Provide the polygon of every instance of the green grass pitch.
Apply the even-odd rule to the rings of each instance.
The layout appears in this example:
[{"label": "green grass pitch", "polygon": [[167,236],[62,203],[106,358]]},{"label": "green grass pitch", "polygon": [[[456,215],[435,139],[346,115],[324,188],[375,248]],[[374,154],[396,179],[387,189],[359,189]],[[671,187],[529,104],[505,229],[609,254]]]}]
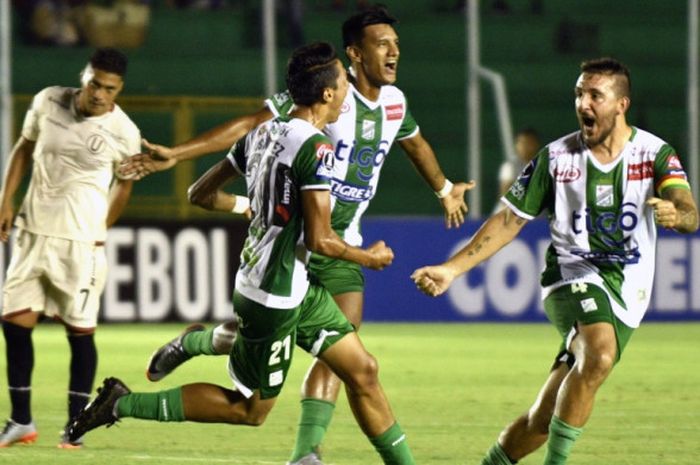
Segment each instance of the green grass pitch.
[{"label": "green grass pitch", "polygon": [[[419,465],[477,465],[504,425],[529,406],[546,375],[559,341],[554,329],[544,324],[366,324],[361,331],[366,346],[379,359],[381,379],[397,417],[406,432]],[[266,424],[259,428],[195,423],[165,424],[127,419],[108,429],[102,428],[87,434],[84,450],[57,450],[58,434],[65,420],[68,361],[68,350],[62,327],[55,324],[42,324],[34,331],[35,357],[33,408],[40,435],[36,444],[0,450],[0,463],[29,465],[134,464],[230,464],[261,465],[284,464],[293,445],[299,408],[299,384],[311,358],[298,350],[286,386]],[[657,324],[648,323],[635,333],[623,358],[599,393],[592,417],[575,448],[568,465],[696,465],[700,460],[700,365],[700,323]],[[229,386],[225,357],[198,357],[159,383],[149,383],[144,376],[145,362],[153,349],[182,330],[183,324],[140,324],[136,325],[103,325],[96,336],[100,354],[98,381],[107,376],[118,376],[134,390],[164,389],[194,381],[207,381]],[[369,465],[381,462],[357,427],[342,395],[323,448],[327,465]],[[4,354],[0,363],[0,415],[9,415]],[[541,465],[542,449],[519,463],[523,465]]]}]

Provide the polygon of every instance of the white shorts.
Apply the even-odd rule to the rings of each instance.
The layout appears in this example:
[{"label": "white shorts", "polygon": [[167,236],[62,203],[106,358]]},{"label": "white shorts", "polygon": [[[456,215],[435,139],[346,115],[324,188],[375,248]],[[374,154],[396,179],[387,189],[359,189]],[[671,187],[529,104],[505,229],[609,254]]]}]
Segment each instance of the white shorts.
[{"label": "white shorts", "polygon": [[3,291],[3,317],[19,312],[27,311],[42,312],[47,316],[58,319],[68,326],[80,330],[89,330],[96,327],[101,295],[106,282],[107,262],[103,243],[88,243],[40,235],[20,230],[14,244]]}]

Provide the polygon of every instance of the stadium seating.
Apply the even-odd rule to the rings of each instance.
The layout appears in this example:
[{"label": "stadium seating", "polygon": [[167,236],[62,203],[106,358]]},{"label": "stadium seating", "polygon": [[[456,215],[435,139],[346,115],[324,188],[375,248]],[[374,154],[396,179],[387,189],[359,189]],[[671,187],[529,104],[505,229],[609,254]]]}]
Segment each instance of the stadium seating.
[{"label": "stadium seating", "polygon": [[[481,18],[482,64],[505,75],[514,128],[531,126],[539,130],[545,142],[575,129],[572,88],[581,59],[608,54],[627,62],[633,72],[633,101],[629,121],[660,134],[685,154],[686,30],[686,2],[575,0],[507,0],[508,12],[492,10],[493,2],[483,0]],[[257,16],[234,6],[220,11],[182,11],[155,5],[145,45],[129,52],[131,63],[125,94],[134,95],[209,95],[263,97],[262,56],[254,38],[259,25]],[[397,27],[401,36],[402,56],[398,84],[409,97],[409,104],[427,139],[432,143],[446,172],[453,178],[466,178],[465,53],[464,15],[452,7],[459,2],[451,0],[417,0],[410,2],[384,1],[401,20]],[[13,48],[13,88],[15,94],[31,94],[48,84],[73,85],[88,53],[85,48],[45,48],[25,45],[18,38]],[[435,203],[401,151],[395,148],[387,162],[383,176],[403,180],[399,183],[382,183],[379,195],[369,211],[376,214],[436,214]],[[478,178],[483,186],[496,186],[496,174],[502,155],[491,92],[483,85],[483,172]],[[349,11],[312,10],[322,2],[309,2],[304,20],[307,41],[325,39],[340,45],[339,24]],[[175,138],[167,115],[140,112],[133,116],[149,138],[169,143]],[[196,116],[193,129],[198,132],[231,116],[220,112]],[[280,71],[290,50],[286,43],[286,30],[281,23],[278,28]],[[171,183],[164,179],[162,184],[139,187],[138,193],[170,192]],[[486,187],[482,209],[487,213],[495,200],[495,187]],[[283,86],[282,71],[277,85]]]}]

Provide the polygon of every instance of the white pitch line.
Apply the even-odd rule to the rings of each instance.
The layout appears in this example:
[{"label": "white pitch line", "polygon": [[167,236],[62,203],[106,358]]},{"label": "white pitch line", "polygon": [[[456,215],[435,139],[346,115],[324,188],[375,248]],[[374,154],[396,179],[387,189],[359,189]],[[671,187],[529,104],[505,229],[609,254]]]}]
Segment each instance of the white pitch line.
[{"label": "white pitch line", "polygon": [[259,464],[260,465],[279,465],[280,462],[276,461],[260,461],[250,462],[249,460],[241,461],[240,459],[232,458],[222,458],[200,457],[202,458],[190,457],[164,456],[155,455],[134,455],[125,457],[136,460],[146,460],[144,461],[158,460],[178,462],[196,462],[219,463],[246,464],[253,465]]}]

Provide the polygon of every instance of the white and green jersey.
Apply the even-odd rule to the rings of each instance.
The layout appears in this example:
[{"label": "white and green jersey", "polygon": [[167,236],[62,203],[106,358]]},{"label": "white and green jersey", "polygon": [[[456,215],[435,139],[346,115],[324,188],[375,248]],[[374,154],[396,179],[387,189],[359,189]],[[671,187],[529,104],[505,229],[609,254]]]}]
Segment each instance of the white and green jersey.
[{"label": "white and green jersey", "polygon": [[[350,245],[357,246],[362,245],[360,220],[377,190],[381,169],[394,141],[410,138],[418,134],[419,128],[409,111],[404,94],[396,87],[388,85],[382,86],[377,101],[371,101],[361,95],[354,86],[350,85],[339,119],[334,123],[327,125],[323,131],[330,139],[335,148],[335,164],[332,182],[332,212],[331,223],[334,230]],[[266,101],[266,105],[276,115],[288,113],[293,105],[290,94],[286,91],[275,95]]]},{"label": "white and green jersey", "polygon": [[648,132],[633,127],[633,134],[614,163],[603,165],[598,162],[582,140],[578,131],[549,144],[527,165],[511,188],[502,199],[518,216],[531,220],[544,210],[548,212],[552,242],[547,251],[545,269],[542,275],[543,298],[559,286],[574,282],[588,282],[602,287],[608,294],[616,316],[632,329],[638,327],[649,304],[655,265],[656,229],[652,208],[644,203],[652,196],[660,197],[664,190],[670,188],[689,189],[686,174],[674,149],[662,140]]},{"label": "white and green jersey", "polygon": [[333,148],[328,138],[308,122],[300,119],[284,117],[276,118],[259,126],[231,148],[228,157],[235,169],[245,177],[253,215],[241,256],[241,262],[236,278],[235,289],[247,298],[267,307],[289,309],[299,305],[306,293],[309,285],[306,267],[309,253],[303,242],[303,217],[301,207],[301,190],[330,190],[333,162]]},{"label": "white and green jersey", "polygon": [[112,110],[100,116],[85,117],[76,109],[76,101],[79,88],[49,87],[38,93],[34,98],[24,120],[22,135],[25,139],[35,142],[31,180],[16,220],[17,226],[37,234],[87,242],[104,241],[106,236],[106,221],[108,212],[110,184],[118,172],[119,162],[140,151],[141,139],[139,129],[116,104]]}]

